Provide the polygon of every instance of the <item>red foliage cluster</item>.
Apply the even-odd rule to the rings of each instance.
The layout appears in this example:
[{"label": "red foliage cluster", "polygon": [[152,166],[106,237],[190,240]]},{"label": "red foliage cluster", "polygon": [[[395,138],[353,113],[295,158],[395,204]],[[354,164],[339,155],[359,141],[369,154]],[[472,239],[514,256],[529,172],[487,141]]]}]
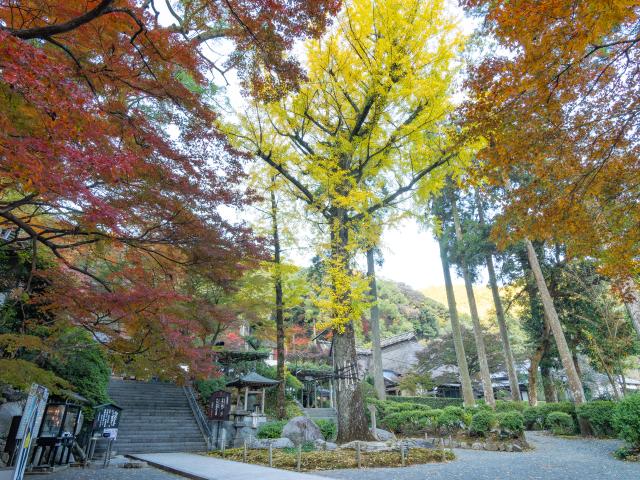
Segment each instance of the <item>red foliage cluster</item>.
[{"label": "red foliage cluster", "polygon": [[[50,283],[42,304],[93,332],[97,339],[125,356],[147,351],[159,364],[209,365],[207,348],[202,348],[208,322],[192,312],[202,310],[228,321],[227,311],[198,303],[184,279],[194,274],[227,289],[246,265],[261,255],[261,248],[247,228],[227,222],[220,213],[224,207],[240,208],[252,198],[241,187],[243,172],[241,160],[213,128],[214,114],[193,84],[206,84],[207,60],[198,52],[198,41],[191,34],[214,22],[225,23],[224,35],[236,41],[235,59],[255,58],[259,50],[263,62],[251,62],[252,69],[273,61],[273,69],[288,68],[282,52],[299,36],[316,35],[326,26],[326,15],[337,9],[336,2],[201,1],[200,16],[190,18],[193,25],[163,26],[158,23],[154,2],[130,0],[31,0],[22,2],[0,2],[0,228],[13,232],[2,248],[40,249],[55,258],[58,268],[42,273]],[[299,70],[291,68],[286,84],[293,85]],[[197,2],[184,2],[181,10],[186,14]],[[260,84],[258,73],[247,75]]]}]

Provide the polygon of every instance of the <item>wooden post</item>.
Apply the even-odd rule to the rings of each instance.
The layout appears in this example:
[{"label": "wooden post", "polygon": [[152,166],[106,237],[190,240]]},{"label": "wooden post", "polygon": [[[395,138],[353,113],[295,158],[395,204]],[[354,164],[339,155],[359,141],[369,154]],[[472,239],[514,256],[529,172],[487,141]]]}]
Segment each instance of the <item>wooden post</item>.
[{"label": "wooden post", "polygon": [[244,443],[243,460],[244,463],[247,463],[247,442],[245,439]]},{"label": "wooden post", "polygon": [[272,445],[270,441],[268,449],[268,455],[269,467],[272,467],[273,465],[273,455]]},{"label": "wooden post", "polygon": [[356,446],[356,452],[357,468],[361,468],[361,448],[360,443],[361,442],[357,441]]},{"label": "wooden post", "polygon": [[297,456],[297,471],[300,472],[301,470],[301,457],[302,449],[302,445],[301,443],[298,447]]},{"label": "wooden post", "polygon": [[406,446],[402,445],[400,446],[401,456],[401,466],[404,467],[406,466],[405,447]]},{"label": "wooden post", "polygon": [[265,402],[265,388],[262,388],[261,403],[261,414],[264,414]]},{"label": "wooden post", "polygon": [[376,418],[376,407],[373,405],[367,405],[368,410],[369,408],[371,419],[371,430],[375,438],[376,437],[377,439],[376,432],[377,425]]},{"label": "wooden post", "polygon": [[244,410],[247,411],[248,411],[248,396],[249,390],[248,385],[246,388],[245,386],[244,404]]}]

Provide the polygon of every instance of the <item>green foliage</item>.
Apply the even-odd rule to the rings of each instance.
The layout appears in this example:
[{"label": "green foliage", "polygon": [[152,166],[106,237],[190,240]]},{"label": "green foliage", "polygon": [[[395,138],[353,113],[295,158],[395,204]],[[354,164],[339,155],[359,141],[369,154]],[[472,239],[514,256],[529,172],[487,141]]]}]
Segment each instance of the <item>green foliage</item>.
[{"label": "green foliage", "polygon": [[615,436],[616,431],[613,425],[613,419],[616,406],[616,402],[605,400],[593,401],[577,406],[576,411],[578,418],[588,422],[594,435],[601,437],[610,437]]},{"label": "green foliage", "polygon": [[407,410],[391,413],[382,420],[381,425],[387,429],[396,433],[410,434],[414,434],[432,427],[436,422],[436,411],[423,407],[417,410]]},{"label": "green foliage", "polygon": [[534,407],[528,407],[523,410],[524,423],[527,430],[539,430],[543,428],[544,424],[544,416],[539,406]]},{"label": "green foliage", "polygon": [[196,388],[200,395],[203,400],[208,401],[213,393],[220,390],[224,390],[226,386],[227,379],[224,375],[220,376],[220,377],[202,380],[197,380],[195,383]]},{"label": "green foliage", "polygon": [[336,438],[337,432],[337,426],[335,422],[331,420],[325,419],[318,419],[313,421],[319,428],[326,441],[332,441]]},{"label": "green foliage", "polygon": [[470,413],[466,412],[463,408],[454,406],[449,406],[444,408],[437,418],[437,426],[449,432],[464,428],[471,423],[472,418]]},{"label": "green foliage", "polygon": [[274,421],[264,423],[258,428],[256,436],[260,439],[272,439],[281,438],[283,429],[287,422],[288,421]]},{"label": "green foliage", "polygon": [[496,400],[496,406],[495,410],[498,412],[514,411],[523,412],[527,407],[527,403],[522,401],[516,401]]},{"label": "green foliage", "polygon": [[515,410],[505,411],[497,414],[497,420],[501,431],[512,436],[516,437],[520,435],[524,430],[524,418],[523,414]]},{"label": "green foliage", "polygon": [[53,358],[51,362],[51,370],[71,384],[74,391],[88,399],[91,405],[106,403],[109,399],[107,389],[111,372],[104,352],[88,333],[74,328],[66,331],[58,340],[58,348],[66,353]]},{"label": "green foliage", "polygon": [[561,412],[569,414],[576,422],[577,419],[575,406],[572,402],[566,401],[561,402],[555,402],[542,404],[538,406],[545,420],[548,415],[552,412]]},{"label": "green foliage", "polygon": [[7,384],[17,389],[24,391],[28,391],[32,383],[37,383],[46,387],[54,394],[63,396],[65,391],[70,389],[71,385],[65,380],[59,377],[52,372],[43,369],[28,361],[20,359],[0,359],[0,383]]},{"label": "green foliage", "polygon": [[554,435],[570,435],[576,432],[576,425],[571,415],[567,413],[559,411],[552,411],[546,416],[545,423],[545,427],[550,430]]},{"label": "green foliage", "polygon": [[393,402],[406,402],[424,405],[433,408],[444,408],[448,406],[462,406],[463,403],[462,399],[454,398],[430,397],[390,396],[386,400]]},{"label": "green foliage", "polygon": [[482,410],[479,411],[472,416],[471,422],[469,427],[471,434],[480,436],[484,436],[492,430],[497,424],[497,419],[495,414],[488,410]]},{"label": "green foliage", "polygon": [[428,372],[422,373],[415,371],[410,371],[403,375],[398,385],[399,388],[403,391],[407,391],[414,395],[418,392],[431,390],[435,385],[429,373]]},{"label": "green foliage", "polygon": [[[277,379],[277,370],[275,366],[270,366],[261,362],[256,364],[255,369],[257,373],[268,378],[273,379]],[[302,382],[293,375],[287,370],[285,373],[285,377],[286,387],[298,390],[303,387]]]},{"label": "green foliage", "polygon": [[627,396],[616,405],[613,417],[613,426],[618,433],[620,437],[636,448],[640,447],[640,392]]}]

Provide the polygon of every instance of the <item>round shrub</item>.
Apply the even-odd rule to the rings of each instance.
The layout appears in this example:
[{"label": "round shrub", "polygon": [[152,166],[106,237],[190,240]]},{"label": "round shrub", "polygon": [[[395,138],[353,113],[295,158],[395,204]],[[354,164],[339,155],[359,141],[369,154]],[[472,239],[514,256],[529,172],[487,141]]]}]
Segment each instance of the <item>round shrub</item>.
[{"label": "round shrub", "polygon": [[434,420],[432,415],[429,410],[422,409],[418,410],[413,410],[397,412],[386,416],[380,424],[385,428],[396,433],[410,434],[419,432],[432,426]]},{"label": "round shrub", "polygon": [[640,447],[640,392],[627,396],[617,404],[613,416],[613,427],[618,432],[619,436],[630,444],[635,447]]},{"label": "round shrub", "polygon": [[463,428],[471,422],[471,415],[460,407],[453,406],[449,406],[444,408],[437,418],[437,423],[438,427],[450,432]]},{"label": "round shrub", "polygon": [[572,416],[564,412],[555,411],[548,414],[545,421],[545,427],[550,430],[554,435],[570,435],[574,433],[576,429],[574,420],[573,420]]},{"label": "round shrub", "polygon": [[256,436],[260,439],[270,439],[281,438],[282,434],[283,427],[286,425],[287,421],[275,421],[271,422],[267,422],[263,424],[258,428]]},{"label": "round shrub", "polygon": [[537,407],[529,407],[524,409],[523,414],[525,428],[528,430],[541,430],[544,426],[544,415],[540,408],[536,406]]},{"label": "round shrub", "polygon": [[325,419],[318,419],[314,421],[319,428],[326,441],[332,441],[336,437],[337,431],[337,426],[335,422],[331,420]]},{"label": "round shrub", "polygon": [[589,402],[576,407],[576,411],[578,418],[588,422],[594,435],[602,437],[608,437],[615,436],[615,430],[613,426],[613,418],[616,406],[615,402],[607,400],[598,400]]},{"label": "round shrub", "polygon": [[511,436],[516,437],[520,435],[524,430],[524,418],[523,414],[518,411],[513,410],[511,411],[502,412],[497,415],[497,419],[501,432]]},{"label": "round shrub", "polygon": [[481,410],[474,414],[472,417],[469,429],[472,435],[484,436],[491,431],[492,428],[496,426],[497,420],[495,415],[491,411]]}]

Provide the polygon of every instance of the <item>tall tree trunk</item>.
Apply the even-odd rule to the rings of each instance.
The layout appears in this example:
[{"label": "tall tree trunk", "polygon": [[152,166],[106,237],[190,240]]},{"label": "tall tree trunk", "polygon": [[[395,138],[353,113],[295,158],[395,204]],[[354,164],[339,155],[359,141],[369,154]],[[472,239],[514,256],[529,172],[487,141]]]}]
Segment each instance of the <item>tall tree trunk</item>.
[{"label": "tall tree trunk", "polygon": [[546,403],[558,402],[558,397],[556,388],[553,379],[551,375],[551,370],[549,366],[543,364],[540,368],[542,380],[545,399]]},{"label": "tall tree trunk", "polygon": [[640,337],[640,293],[633,279],[627,279],[623,285],[624,290],[623,293],[625,297],[625,305],[631,318],[634,327],[639,337]]},{"label": "tall tree trunk", "polygon": [[[586,401],[581,381],[577,371],[569,348],[556,310],[551,296],[548,290],[538,259],[537,255],[530,240],[525,237],[525,244],[527,251],[529,262],[534,275],[545,313],[545,317],[554,336],[558,352],[566,374],[569,386],[573,399],[576,404],[581,404]],[[582,425],[580,429],[584,429]]]},{"label": "tall tree trunk", "polygon": [[372,346],[373,376],[374,380],[374,385],[378,399],[385,400],[385,388],[383,371],[380,332],[379,317],[379,308],[377,302],[378,298],[377,293],[377,287],[375,271],[374,252],[373,248],[367,249],[367,274],[369,278],[370,290],[370,298],[372,303],[370,311],[370,323]]},{"label": "tall tree trunk", "polygon": [[[285,336],[283,304],[282,272],[281,267],[281,248],[279,234],[277,203],[274,188],[270,191],[271,203],[272,231],[274,253],[274,275],[275,297],[276,339],[276,345],[277,367],[276,375],[279,382],[277,389],[277,417],[283,420],[286,416],[286,405],[285,356]],[[275,184],[275,177],[272,177],[272,188]]]},{"label": "tall tree trunk", "polygon": [[348,249],[349,235],[346,218],[346,213],[337,207],[334,211],[334,223],[331,230],[331,267],[334,271],[332,282],[335,297],[334,319],[340,320],[334,324],[333,335],[334,375],[336,379],[336,391],[338,430],[337,443],[344,443],[356,440],[374,440],[373,436],[369,430],[365,410],[364,400],[358,370],[356,352],[355,337],[352,318],[344,319],[345,315],[351,317],[351,292],[344,288],[345,279],[337,277],[350,274],[350,266]]},{"label": "tall tree trunk", "polygon": [[530,363],[528,371],[528,389],[529,405],[535,407],[538,402],[537,385],[538,387],[537,378],[539,365],[542,358],[544,354],[544,347],[541,343],[536,349],[534,353],[530,359]]},{"label": "tall tree trunk", "polygon": [[[480,322],[469,268],[463,255],[460,255],[460,262],[463,272],[463,277],[473,325],[473,330],[480,370],[480,376],[483,388],[485,402],[495,408],[495,400],[492,383],[486,352],[482,329]],[[457,245],[462,245],[463,235],[455,198],[451,198],[451,204]]]},{"label": "tall tree trunk", "polygon": [[462,337],[455,298],[451,277],[447,249],[447,243],[446,233],[441,233],[439,240],[440,254],[445,282],[448,305],[454,343],[459,372],[464,405],[469,407],[475,405],[475,401],[466,358]]},{"label": "tall tree trunk", "polygon": [[[485,257],[489,278],[489,282],[495,307],[497,321],[499,328],[503,350],[504,357],[509,381],[512,400],[517,401],[521,400],[518,377],[509,337],[503,305],[500,296],[494,265],[492,253],[488,253]],[[479,224],[483,228],[485,227],[484,208],[480,194],[476,190],[476,203],[478,207]]]}]

